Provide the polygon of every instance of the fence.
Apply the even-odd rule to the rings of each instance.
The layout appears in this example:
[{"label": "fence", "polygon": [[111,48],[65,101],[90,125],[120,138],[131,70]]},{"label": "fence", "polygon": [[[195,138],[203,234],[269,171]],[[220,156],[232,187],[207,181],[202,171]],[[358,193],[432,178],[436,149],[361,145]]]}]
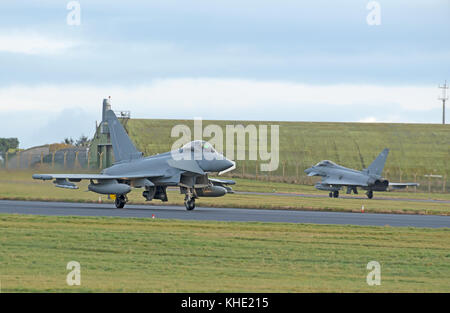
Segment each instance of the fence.
[{"label": "fence", "polygon": [[[263,162],[253,161],[238,161],[236,168],[232,173],[228,173],[226,176],[230,177],[262,180],[272,182],[281,182],[305,185],[313,185],[320,180],[320,177],[310,177],[305,174],[304,170],[313,164],[307,165],[302,162],[294,162],[280,161],[279,165],[277,170],[270,172],[260,172],[260,165]],[[382,175],[391,182],[408,182],[419,183],[419,187],[408,187],[404,190],[419,192],[446,193],[450,192],[450,175],[447,173],[432,173],[417,171],[409,172],[399,169],[395,170],[391,169],[386,169]]]},{"label": "fence", "polygon": [[[27,150],[15,153],[6,153],[0,162],[1,168],[12,169],[56,169],[54,170],[75,169],[100,170],[107,166],[105,161],[104,151],[95,156],[86,148],[75,148],[73,149],[62,149],[57,151],[51,152],[45,149],[29,151]],[[275,182],[282,182],[305,185],[313,185],[321,178],[315,177],[308,177],[303,171],[311,165],[301,161],[297,162],[290,162],[281,160],[277,169],[271,172],[260,172],[261,161],[245,161],[237,161],[237,168],[232,172],[225,175],[231,177],[254,179]],[[383,174],[385,178],[392,182],[415,182],[421,184],[417,187],[408,187],[407,191],[434,192],[450,192],[450,175],[447,173],[408,172],[400,169],[395,170],[391,169],[386,169]],[[93,162],[94,159],[98,161]]]},{"label": "fence", "polygon": [[89,153],[87,149],[64,149],[51,152],[42,148],[37,151],[21,151],[14,153],[5,153],[5,154],[1,163],[1,167],[7,169],[25,169],[40,168],[63,169],[68,169],[91,168],[89,160]]}]

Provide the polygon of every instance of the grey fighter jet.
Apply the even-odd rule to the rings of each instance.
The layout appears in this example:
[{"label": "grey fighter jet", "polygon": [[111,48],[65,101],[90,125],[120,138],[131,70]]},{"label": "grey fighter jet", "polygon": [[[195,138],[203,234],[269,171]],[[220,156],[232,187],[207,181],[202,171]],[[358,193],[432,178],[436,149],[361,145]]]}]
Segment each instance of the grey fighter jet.
[{"label": "grey fighter jet", "polygon": [[187,144],[178,150],[147,157],[137,150],[112,110],[107,110],[106,115],[106,120],[108,124],[115,159],[115,163],[110,167],[105,169],[99,174],[34,174],[32,178],[43,180],[54,180],[56,187],[78,189],[75,183],[85,179],[90,180],[88,187],[89,191],[101,194],[115,195],[115,204],[117,208],[123,208],[128,200],[126,195],[134,188],[144,188],[143,197],[148,201],[158,199],[164,202],[168,200],[166,190],[168,186],[176,186],[180,188],[180,192],[185,195],[185,205],[187,210],[193,210],[195,206],[195,199],[202,197],[219,197],[234,191],[228,186],[236,183],[230,180],[212,179],[208,177],[208,173],[223,173],[235,169],[235,162],[229,160],[215,150],[207,141],[194,141]]},{"label": "grey fighter jet", "polygon": [[362,188],[363,190],[367,190],[366,194],[369,199],[373,199],[373,191],[385,191],[390,187],[393,189],[400,189],[405,188],[408,186],[418,186],[418,183],[391,183],[381,176],[390,149],[384,149],[372,163],[368,168],[361,171],[351,169],[338,165],[333,162],[328,160],[324,160],[305,170],[308,176],[321,176],[322,180],[315,185],[315,188],[319,190],[329,191],[329,196],[335,198],[339,197],[339,192],[342,187],[347,187],[347,194],[358,193],[357,188]]}]

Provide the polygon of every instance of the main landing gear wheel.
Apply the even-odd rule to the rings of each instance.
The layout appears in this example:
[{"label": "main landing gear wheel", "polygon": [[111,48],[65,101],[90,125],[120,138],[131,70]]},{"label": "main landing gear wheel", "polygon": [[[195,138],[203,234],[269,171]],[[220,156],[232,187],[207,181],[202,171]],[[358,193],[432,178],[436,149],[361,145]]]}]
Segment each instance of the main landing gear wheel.
[{"label": "main landing gear wheel", "polygon": [[373,191],[371,190],[366,193],[366,194],[369,199],[372,199],[373,197]]},{"label": "main landing gear wheel", "polygon": [[116,208],[124,208],[124,207],[126,203],[126,199],[124,195],[116,195],[115,204]]},{"label": "main landing gear wheel", "polygon": [[184,204],[185,203],[186,210],[187,209],[189,211],[193,210],[195,207],[195,199],[191,199],[189,200],[185,200]]},{"label": "main landing gear wheel", "polygon": [[336,198],[340,197],[339,196],[339,191],[334,191],[333,193],[333,197]]},{"label": "main landing gear wheel", "polygon": [[330,192],[329,195],[330,198],[334,197],[333,196],[333,192]]}]

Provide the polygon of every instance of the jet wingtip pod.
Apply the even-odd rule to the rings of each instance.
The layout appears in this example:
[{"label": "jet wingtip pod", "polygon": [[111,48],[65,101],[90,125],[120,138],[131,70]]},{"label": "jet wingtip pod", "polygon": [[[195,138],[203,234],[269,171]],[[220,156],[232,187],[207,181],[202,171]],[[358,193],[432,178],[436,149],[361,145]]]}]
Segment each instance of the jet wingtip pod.
[{"label": "jet wingtip pod", "polygon": [[52,180],[54,178],[50,175],[40,174],[33,174],[32,177],[34,179],[48,180]]}]

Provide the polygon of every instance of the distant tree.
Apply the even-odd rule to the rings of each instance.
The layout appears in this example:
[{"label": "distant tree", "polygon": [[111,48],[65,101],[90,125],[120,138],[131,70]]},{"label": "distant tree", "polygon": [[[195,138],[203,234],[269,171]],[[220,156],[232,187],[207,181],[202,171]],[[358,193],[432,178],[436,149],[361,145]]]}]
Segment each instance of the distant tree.
[{"label": "distant tree", "polygon": [[75,145],[78,147],[86,147],[90,145],[91,140],[86,136],[82,135],[76,142]]},{"label": "distant tree", "polygon": [[3,155],[10,149],[17,149],[19,145],[19,142],[17,138],[0,138],[0,151],[1,155]]},{"label": "distant tree", "polygon": [[73,138],[67,138],[69,137],[65,138],[63,142],[62,143],[69,145],[73,145],[74,143],[74,142]]},{"label": "distant tree", "polygon": [[64,144],[79,147],[87,147],[90,145],[91,141],[87,136],[81,135],[80,138],[75,141],[73,138],[65,138],[63,142],[61,143]]}]

